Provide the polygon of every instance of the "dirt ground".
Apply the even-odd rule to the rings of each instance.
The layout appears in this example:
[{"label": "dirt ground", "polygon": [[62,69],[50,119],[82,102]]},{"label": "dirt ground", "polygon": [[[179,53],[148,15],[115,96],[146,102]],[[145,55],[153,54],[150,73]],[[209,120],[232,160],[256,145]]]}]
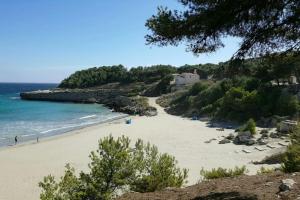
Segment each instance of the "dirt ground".
[{"label": "dirt ground", "polygon": [[[198,184],[188,187],[180,189],[171,188],[161,191],[150,193],[129,193],[122,196],[117,200],[274,200],[278,199],[287,200],[295,200],[300,199],[300,173],[290,174],[274,173],[267,175],[243,176],[235,178],[225,178],[202,182]],[[282,179],[293,179],[296,183],[291,191],[280,192],[279,187]]]}]

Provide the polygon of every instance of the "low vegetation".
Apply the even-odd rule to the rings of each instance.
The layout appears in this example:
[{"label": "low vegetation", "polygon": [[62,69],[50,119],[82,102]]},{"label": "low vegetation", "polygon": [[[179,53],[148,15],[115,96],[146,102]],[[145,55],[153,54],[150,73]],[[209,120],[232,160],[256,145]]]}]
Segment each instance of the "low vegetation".
[{"label": "low vegetation", "polygon": [[276,170],[273,169],[262,167],[261,166],[260,170],[257,171],[257,175],[265,174],[269,174],[274,172]]},{"label": "low vegetation", "polygon": [[204,180],[216,179],[219,178],[232,177],[236,177],[242,175],[244,175],[247,171],[246,167],[244,166],[240,167],[236,167],[233,169],[228,169],[222,168],[220,167],[216,169],[214,167],[213,169],[209,171],[202,169],[200,172],[200,173]]},{"label": "low vegetation", "polygon": [[256,133],[256,124],[255,122],[252,118],[248,120],[243,126],[239,128],[239,131],[250,131],[251,135],[255,135]]},{"label": "low vegetation", "polygon": [[254,162],[252,163],[257,164],[269,164],[267,165],[275,164],[279,164],[283,163],[285,157],[285,153],[283,152],[279,153],[278,153],[265,157],[263,160]]},{"label": "low vegetation", "polygon": [[50,175],[46,176],[39,184],[42,190],[40,197],[41,200],[71,200],[94,199],[111,199],[121,192],[129,191],[144,192],[152,192],[157,190],[161,190],[167,187],[180,187],[185,183],[187,176],[187,170],[178,168],[177,163],[174,157],[167,154],[159,154],[157,147],[145,144],[140,139],[135,143],[134,147],[131,147],[129,138],[123,136],[115,139],[111,135],[99,141],[98,150],[91,152],[90,157],[91,161],[89,165],[89,172],[82,172],[77,176],[74,169],[67,163],[65,173],[57,182],[54,177]]},{"label": "low vegetation", "polygon": [[288,147],[284,157],[283,160],[282,166],[282,170],[287,173],[298,172],[300,172],[300,125],[298,125],[296,129],[294,131],[291,136],[292,140],[292,142]]}]

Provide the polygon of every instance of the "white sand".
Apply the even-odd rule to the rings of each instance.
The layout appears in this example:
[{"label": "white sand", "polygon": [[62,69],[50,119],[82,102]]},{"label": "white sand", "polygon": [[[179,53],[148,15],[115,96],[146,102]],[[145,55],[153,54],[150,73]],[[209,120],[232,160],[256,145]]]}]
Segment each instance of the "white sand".
[{"label": "white sand", "polygon": [[[218,141],[222,139],[222,136],[233,132],[233,130],[217,131],[216,128],[208,128],[205,122],[194,121],[166,114],[162,108],[158,107],[159,111],[158,116],[152,117],[134,117],[132,125],[125,125],[124,120],[85,128],[60,137],[52,138],[42,141],[37,144],[31,144],[7,148],[0,150],[0,200],[32,200],[39,199],[39,192],[38,183],[45,175],[51,174],[58,176],[62,175],[66,163],[70,163],[78,170],[86,170],[89,160],[88,156],[91,151],[97,149],[97,142],[99,138],[111,134],[115,136],[119,136],[123,134],[130,137],[133,141],[140,138],[158,146],[160,151],[169,153],[175,156],[181,167],[189,168],[189,185],[197,182],[200,177],[199,171],[203,168],[208,169],[215,167],[223,167],[230,168],[237,166],[246,165],[252,175],[261,166],[255,166],[249,163],[253,160],[259,160],[275,151],[268,148],[264,151],[259,151],[253,147],[240,146],[232,144],[218,144]],[[204,142],[212,138],[219,139],[208,144]],[[154,98],[150,98],[150,104],[157,106]],[[251,153],[242,152],[243,149],[250,150]]]}]

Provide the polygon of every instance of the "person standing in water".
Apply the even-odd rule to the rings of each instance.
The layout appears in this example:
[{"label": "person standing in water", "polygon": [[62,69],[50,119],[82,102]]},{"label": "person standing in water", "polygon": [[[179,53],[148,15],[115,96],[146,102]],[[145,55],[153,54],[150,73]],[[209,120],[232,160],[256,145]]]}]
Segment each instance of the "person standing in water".
[{"label": "person standing in water", "polygon": [[15,137],[15,145],[16,145],[18,141],[18,137],[16,135]]}]

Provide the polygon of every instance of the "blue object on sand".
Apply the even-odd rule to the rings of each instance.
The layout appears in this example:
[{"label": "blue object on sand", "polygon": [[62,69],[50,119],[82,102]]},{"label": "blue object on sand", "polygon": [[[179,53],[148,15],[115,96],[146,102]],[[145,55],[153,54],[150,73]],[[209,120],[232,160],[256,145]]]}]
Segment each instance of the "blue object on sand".
[{"label": "blue object on sand", "polygon": [[127,119],[129,120],[126,120],[126,124],[131,124],[131,119]]},{"label": "blue object on sand", "polygon": [[197,116],[193,116],[192,119],[193,120],[198,120],[198,117]]}]

